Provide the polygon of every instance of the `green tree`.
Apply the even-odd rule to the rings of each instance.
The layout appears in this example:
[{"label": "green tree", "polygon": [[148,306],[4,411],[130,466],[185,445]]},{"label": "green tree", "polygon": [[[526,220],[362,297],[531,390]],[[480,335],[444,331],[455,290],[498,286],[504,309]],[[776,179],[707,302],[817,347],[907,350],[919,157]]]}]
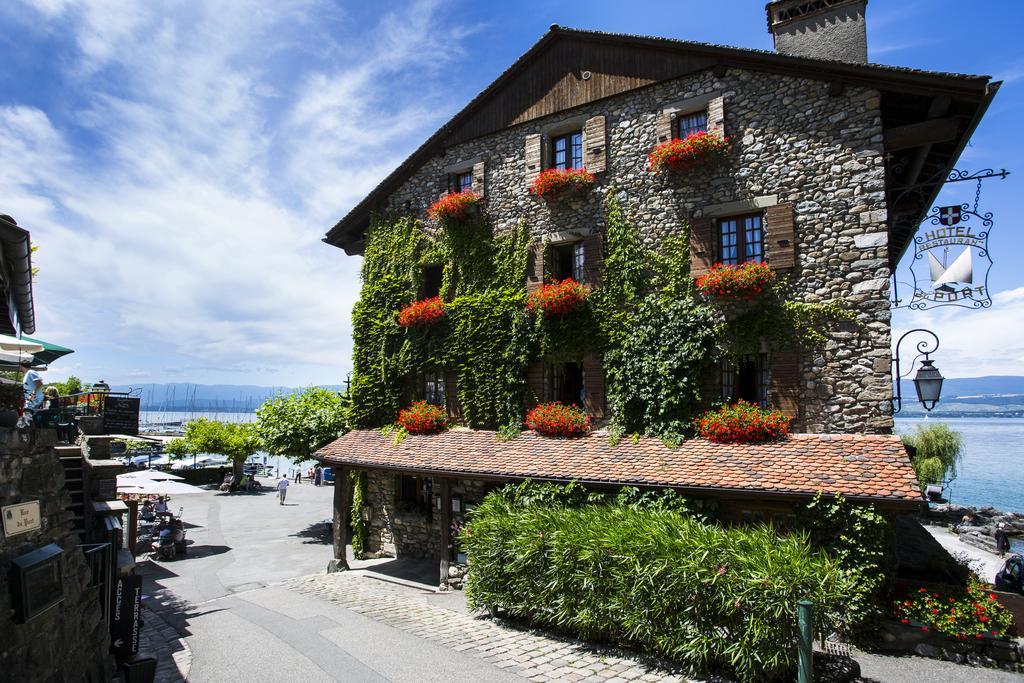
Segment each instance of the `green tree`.
[{"label": "green tree", "polygon": [[962,458],[963,442],[960,433],[952,429],[947,424],[940,423],[928,425],[918,425],[914,431],[902,436],[903,443],[915,450],[912,463],[919,482],[922,488],[929,483],[939,482],[956,476],[957,466]]},{"label": "green tree", "polygon": [[187,422],[183,444],[176,444],[172,447],[180,454],[214,453],[224,455],[232,461],[234,474],[237,479],[241,477],[244,462],[259,450],[260,442],[253,424],[224,422],[203,418],[199,418]]},{"label": "green tree", "polygon": [[288,395],[279,395],[264,402],[256,410],[257,420],[255,427],[263,449],[272,454],[285,456],[297,462],[309,460],[316,451],[346,431],[348,401],[342,394],[318,387],[309,387],[303,391]]},{"label": "green tree", "polygon": [[62,382],[53,382],[46,385],[47,387],[52,386],[57,388],[59,394],[63,396],[82,392],[83,386],[81,379],[71,374],[67,379]]}]

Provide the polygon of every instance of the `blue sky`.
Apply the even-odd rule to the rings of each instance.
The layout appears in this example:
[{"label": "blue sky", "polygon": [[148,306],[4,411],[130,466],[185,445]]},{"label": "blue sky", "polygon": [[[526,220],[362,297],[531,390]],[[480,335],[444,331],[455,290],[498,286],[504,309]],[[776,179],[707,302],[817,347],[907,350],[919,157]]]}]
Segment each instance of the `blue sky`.
[{"label": "blue sky", "polygon": [[[7,0],[0,4],[0,159],[0,211],[14,215],[38,243],[37,335],[78,350],[49,370],[54,379],[70,373],[117,383],[176,381],[294,386],[342,381],[351,364],[349,313],[357,295],[359,261],[319,242],[327,229],[434,130],[535,42],[551,23],[600,30],[639,33],[771,49],[761,0],[677,2],[371,3],[318,0],[129,1],[105,0]],[[871,61],[946,71],[992,74],[1006,83],[960,164],[963,168],[1008,167],[1015,174],[987,185],[982,207],[997,214],[991,244],[996,262],[990,282],[997,299],[992,311],[897,312],[896,327],[931,325],[944,340],[938,363],[946,375],[1024,374],[1024,270],[1013,263],[1024,242],[1017,226],[1024,166],[1020,164],[1024,45],[1018,40],[1024,5],[1012,0],[965,4],[962,0],[871,0],[867,13]],[[953,203],[974,189],[959,187],[942,198]]]}]

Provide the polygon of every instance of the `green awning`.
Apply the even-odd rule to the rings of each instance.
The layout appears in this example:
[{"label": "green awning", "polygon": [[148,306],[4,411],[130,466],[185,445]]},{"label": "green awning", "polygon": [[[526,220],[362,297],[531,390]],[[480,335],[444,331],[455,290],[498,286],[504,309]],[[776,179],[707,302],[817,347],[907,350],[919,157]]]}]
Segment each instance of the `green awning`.
[{"label": "green awning", "polygon": [[49,364],[61,357],[75,352],[73,349],[68,348],[41,340],[22,335],[21,339],[42,345],[44,348],[42,351],[34,353],[34,365]]}]

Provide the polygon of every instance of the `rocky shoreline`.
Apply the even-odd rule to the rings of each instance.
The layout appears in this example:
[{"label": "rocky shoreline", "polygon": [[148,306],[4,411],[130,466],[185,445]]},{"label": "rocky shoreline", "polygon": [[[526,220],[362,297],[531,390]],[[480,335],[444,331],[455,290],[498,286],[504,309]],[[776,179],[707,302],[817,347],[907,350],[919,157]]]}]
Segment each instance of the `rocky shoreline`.
[{"label": "rocky shoreline", "polygon": [[[942,504],[931,508],[927,514],[928,522],[948,525],[952,532],[958,534],[960,541],[994,554],[996,553],[995,533],[998,523],[1005,523],[1005,530],[1010,539],[1024,539],[1024,514],[1001,511],[990,506],[980,507],[968,507],[951,504]],[[963,522],[965,515],[972,519],[968,525]]]}]

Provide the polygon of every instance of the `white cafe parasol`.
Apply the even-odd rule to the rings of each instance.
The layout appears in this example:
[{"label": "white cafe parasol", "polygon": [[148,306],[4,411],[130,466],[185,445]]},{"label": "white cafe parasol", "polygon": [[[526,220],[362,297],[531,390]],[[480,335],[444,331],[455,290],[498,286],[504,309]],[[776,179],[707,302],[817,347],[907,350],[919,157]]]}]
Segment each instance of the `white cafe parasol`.
[{"label": "white cafe parasol", "polygon": [[134,482],[149,481],[183,481],[184,477],[167,472],[155,470],[137,470],[117,475],[118,483],[126,482],[124,483],[134,484]]},{"label": "white cafe parasol", "polygon": [[43,345],[33,341],[29,341],[6,335],[0,335],[0,352],[15,353],[31,354],[43,351],[45,347]]},{"label": "white cafe parasol", "polygon": [[141,495],[180,495],[206,492],[202,489],[179,481],[162,481],[142,480],[138,479],[121,482],[119,476],[117,491],[123,493]]}]

